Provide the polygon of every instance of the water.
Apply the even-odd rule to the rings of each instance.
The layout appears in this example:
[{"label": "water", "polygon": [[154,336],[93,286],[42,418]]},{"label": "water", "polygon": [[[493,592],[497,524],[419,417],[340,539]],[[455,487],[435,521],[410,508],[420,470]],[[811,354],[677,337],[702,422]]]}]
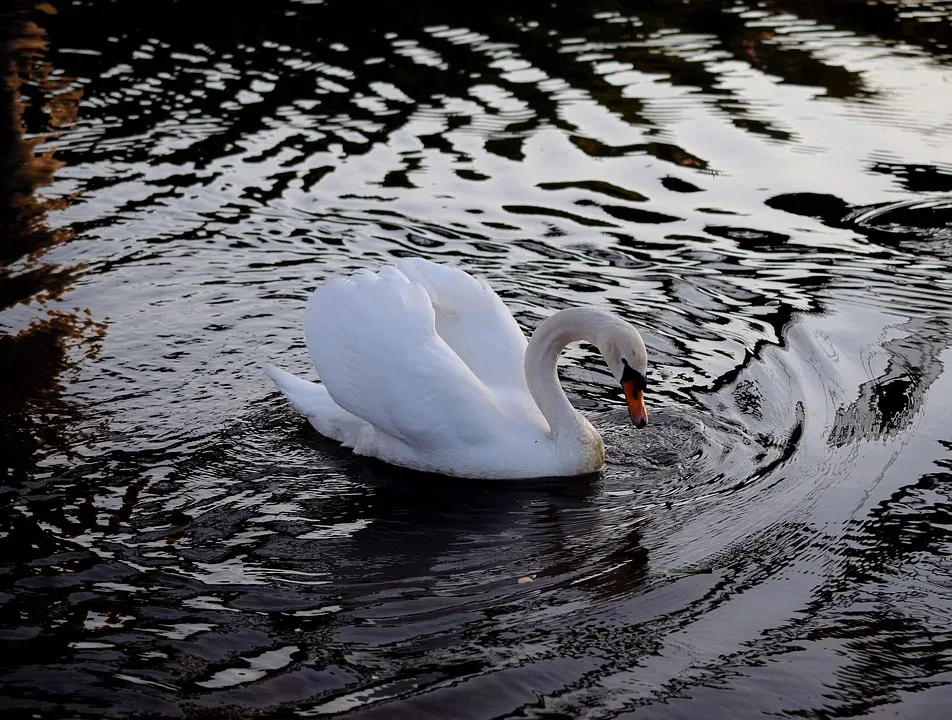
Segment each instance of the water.
[{"label": "water", "polygon": [[[940,717],[952,699],[952,374],[952,151],[949,3],[663,2],[621,3],[304,3],[112,3],[19,3],[4,31],[13,40],[1,154],[7,159],[0,246],[0,429],[3,439],[0,521],[0,708],[6,717],[79,718],[151,717],[570,718]],[[488,279],[528,331],[554,309],[584,303],[612,309],[640,326],[650,351],[649,427],[639,434],[626,424],[620,395],[591,347],[568,350],[561,375],[570,395],[605,434],[609,464],[597,478],[503,484],[440,480],[353,457],[317,436],[274,391],[258,369],[263,360],[309,375],[302,334],[303,302],[316,283],[408,253],[448,262]]]}]

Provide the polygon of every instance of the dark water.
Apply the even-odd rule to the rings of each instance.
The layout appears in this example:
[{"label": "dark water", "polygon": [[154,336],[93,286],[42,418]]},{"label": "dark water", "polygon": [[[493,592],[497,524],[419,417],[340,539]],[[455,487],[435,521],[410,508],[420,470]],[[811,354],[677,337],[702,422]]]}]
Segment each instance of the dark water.
[{"label": "dark water", "polygon": [[[952,4],[941,2],[598,2],[588,3],[126,2],[16,3],[6,25],[0,266],[0,640],[0,710],[5,718],[221,717],[582,718],[943,717],[952,698],[952,113]],[[302,336],[303,303],[311,288],[328,277],[407,253],[443,260],[489,279],[527,330],[556,308],[585,303],[613,309],[642,327],[652,360],[651,427],[635,434],[601,360],[587,347],[569,350],[562,374],[567,390],[604,432],[610,463],[595,479],[503,484],[440,480],[353,458],[320,438],[286,406],[258,370],[263,359],[309,374]]]}]

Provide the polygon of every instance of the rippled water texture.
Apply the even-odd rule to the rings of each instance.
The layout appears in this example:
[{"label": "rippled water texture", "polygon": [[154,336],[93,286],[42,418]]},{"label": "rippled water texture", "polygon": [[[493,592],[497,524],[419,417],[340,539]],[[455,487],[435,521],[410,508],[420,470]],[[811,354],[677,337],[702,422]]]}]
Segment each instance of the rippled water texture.
[{"label": "rippled water texture", "polygon": [[[0,711],[4,718],[234,718],[344,715],[357,718],[943,718],[952,699],[952,272],[952,6],[944,2],[416,2],[16,2],[4,26],[0,280],[0,640]],[[457,265],[490,281],[528,332],[556,308],[582,304],[611,308],[641,327],[651,355],[650,426],[640,434],[627,425],[620,393],[591,347],[570,348],[561,371],[568,393],[605,434],[609,465],[595,478],[505,484],[441,480],[355,458],[319,437],[274,391],[258,368],[266,360],[311,377],[302,334],[304,300],[328,277],[409,253]]]}]

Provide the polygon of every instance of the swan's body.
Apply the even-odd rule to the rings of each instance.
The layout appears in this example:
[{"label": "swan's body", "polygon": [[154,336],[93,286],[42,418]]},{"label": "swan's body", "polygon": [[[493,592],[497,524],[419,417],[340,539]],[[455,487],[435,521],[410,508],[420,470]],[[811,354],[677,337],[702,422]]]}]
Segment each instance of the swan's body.
[{"label": "swan's body", "polygon": [[315,289],[307,304],[305,334],[310,355],[323,384],[310,383],[269,365],[265,370],[294,407],[321,433],[364,455],[412,469],[468,478],[523,478],[587,474],[600,469],[604,462],[604,447],[599,433],[568,401],[558,381],[556,362],[563,347],[583,339],[597,346],[625,390],[632,418],[640,427],[647,421],[642,400],[647,355],[640,335],[627,322],[594,307],[561,310],[541,323],[529,343],[504,304],[491,288],[462,271],[420,259],[404,259],[375,273],[363,270]]}]

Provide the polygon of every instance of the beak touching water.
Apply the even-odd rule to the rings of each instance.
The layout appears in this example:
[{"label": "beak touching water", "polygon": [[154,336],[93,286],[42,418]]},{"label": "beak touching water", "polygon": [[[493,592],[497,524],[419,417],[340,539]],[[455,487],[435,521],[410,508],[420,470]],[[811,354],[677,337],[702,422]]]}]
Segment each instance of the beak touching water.
[{"label": "beak touching water", "polygon": [[643,398],[643,393],[647,385],[646,374],[631,367],[626,360],[622,359],[624,368],[621,379],[621,384],[627,403],[630,417],[634,425],[640,429],[647,425],[648,420]]},{"label": "beak touching water", "polygon": [[637,387],[636,381],[624,380],[621,383],[627,403],[630,417],[634,425],[640,429],[646,426],[648,421],[647,414],[644,404],[643,397],[643,390]]}]

